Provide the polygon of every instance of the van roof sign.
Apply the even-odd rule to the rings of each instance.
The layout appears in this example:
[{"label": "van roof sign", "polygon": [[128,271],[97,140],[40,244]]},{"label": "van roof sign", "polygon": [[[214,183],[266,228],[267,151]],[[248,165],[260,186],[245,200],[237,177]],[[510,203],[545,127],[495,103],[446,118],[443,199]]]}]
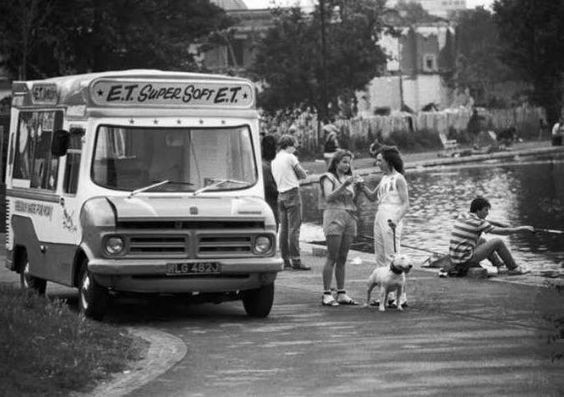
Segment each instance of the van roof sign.
[{"label": "van roof sign", "polygon": [[34,83],[32,87],[31,93],[31,97],[34,104],[49,105],[56,105],[58,97],[57,92],[57,88],[56,84],[48,83]]},{"label": "van roof sign", "polygon": [[251,108],[254,103],[254,90],[252,85],[244,81],[181,80],[160,80],[134,79],[112,79],[102,78],[92,82],[89,88],[91,100],[98,106],[120,107],[127,106],[169,107],[173,106],[186,107],[222,107]]}]

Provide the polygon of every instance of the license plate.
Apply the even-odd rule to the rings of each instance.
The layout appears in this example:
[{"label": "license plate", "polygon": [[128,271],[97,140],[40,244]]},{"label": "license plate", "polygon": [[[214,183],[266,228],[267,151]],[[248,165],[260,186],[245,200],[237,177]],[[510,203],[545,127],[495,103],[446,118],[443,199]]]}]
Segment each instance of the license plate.
[{"label": "license plate", "polygon": [[220,273],[220,264],[216,262],[199,262],[195,263],[167,263],[167,270],[166,274],[171,276],[178,275],[210,274],[216,274]]}]

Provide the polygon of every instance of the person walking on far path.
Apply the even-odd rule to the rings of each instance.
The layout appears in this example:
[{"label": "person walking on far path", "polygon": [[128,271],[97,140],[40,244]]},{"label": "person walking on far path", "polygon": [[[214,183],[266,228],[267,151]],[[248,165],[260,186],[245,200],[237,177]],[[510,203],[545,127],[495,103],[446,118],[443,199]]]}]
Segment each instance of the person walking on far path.
[{"label": "person walking on far path", "polygon": [[[350,305],[357,305],[358,303],[347,295],[344,288],[345,276],[345,266],[350,246],[357,233],[356,208],[354,201],[357,191],[360,187],[361,180],[353,178],[351,165],[352,153],[346,150],[338,150],[332,158],[328,168],[328,172],[322,175],[320,179],[321,189],[321,201],[323,210],[323,230],[327,243],[327,256],[322,275],[324,292],[322,298],[322,305],[327,306]],[[331,286],[334,271],[337,287],[337,300],[332,296]]]},{"label": "person walking on far path", "polygon": [[[377,200],[378,206],[375,216],[374,225],[374,246],[376,263],[378,267],[389,266],[393,260],[395,253],[400,251],[400,241],[404,223],[403,219],[409,207],[408,187],[404,175],[404,164],[399,151],[396,147],[384,146],[376,156],[376,165],[382,170],[383,175],[377,187],[372,192],[366,185],[362,186],[363,191],[370,201]],[[399,297],[399,304],[406,304],[406,296]],[[395,225],[395,243],[394,240],[394,230],[390,227],[389,220]]]},{"label": "person walking on far path", "polygon": [[299,242],[300,230],[302,219],[302,204],[299,189],[299,180],[306,178],[307,174],[300,164],[295,154],[297,143],[293,136],[286,134],[279,139],[279,151],[271,164],[272,173],[278,189],[278,201],[277,201],[280,225],[279,236],[281,255],[284,261],[284,265],[285,269],[305,270],[311,270],[311,267],[307,266],[301,262]]},{"label": "person walking on far path", "polygon": [[499,267],[504,264],[509,270],[508,275],[521,275],[529,272],[516,264],[511,253],[501,238],[487,240],[481,237],[482,232],[500,235],[506,235],[524,231],[534,232],[533,226],[505,227],[495,226],[486,220],[490,210],[491,206],[488,200],[482,197],[477,197],[471,203],[469,213],[460,214],[456,220],[451,235],[449,249],[449,254],[452,264],[439,271],[439,277],[450,275],[465,276],[470,267],[479,267],[480,260],[489,259],[495,267]]}]

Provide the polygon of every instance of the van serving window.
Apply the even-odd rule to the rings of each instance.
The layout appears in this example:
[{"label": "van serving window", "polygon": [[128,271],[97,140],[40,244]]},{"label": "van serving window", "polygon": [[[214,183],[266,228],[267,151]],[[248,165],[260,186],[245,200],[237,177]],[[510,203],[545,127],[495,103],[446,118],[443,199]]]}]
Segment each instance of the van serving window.
[{"label": "van serving window", "polygon": [[57,181],[59,158],[51,155],[51,142],[54,130],[58,128],[62,125],[62,111],[38,111],[36,112],[21,112],[19,116],[18,125],[18,129],[16,133],[13,178],[28,181],[30,187],[51,190],[55,190]]}]

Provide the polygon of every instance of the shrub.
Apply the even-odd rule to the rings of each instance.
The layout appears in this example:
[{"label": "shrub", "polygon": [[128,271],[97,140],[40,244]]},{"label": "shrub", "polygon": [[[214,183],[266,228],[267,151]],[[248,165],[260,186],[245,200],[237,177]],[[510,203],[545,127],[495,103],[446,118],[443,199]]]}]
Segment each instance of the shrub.
[{"label": "shrub", "polygon": [[140,358],[144,342],[133,338],[124,331],[110,325],[91,321],[71,311],[65,302],[60,300],[53,301],[29,292],[0,284],[0,365],[0,382],[5,395],[47,395],[51,396],[66,395],[71,391],[84,390],[110,374],[125,369],[130,360]]}]

